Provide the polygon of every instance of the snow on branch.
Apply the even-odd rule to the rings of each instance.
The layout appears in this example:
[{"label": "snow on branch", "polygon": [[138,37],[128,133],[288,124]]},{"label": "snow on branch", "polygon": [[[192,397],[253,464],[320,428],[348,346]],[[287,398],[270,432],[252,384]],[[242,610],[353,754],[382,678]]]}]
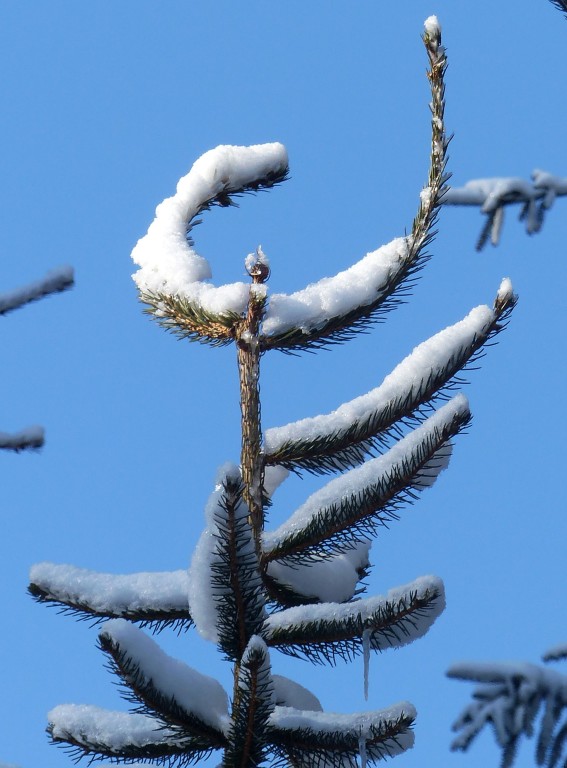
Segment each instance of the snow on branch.
[{"label": "snow on branch", "polygon": [[106,622],[99,635],[100,648],[112,658],[112,669],[136,695],[136,699],[142,702],[148,714],[155,715],[169,725],[179,727],[189,737],[202,740],[205,749],[218,748],[226,745],[225,731],[228,727],[228,698],[222,686],[214,679],[165,654],[155,642],[125,619],[117,619]]},{"label": "snow on branch", "polygon": [[370,542],[364,539],[347,552],[317,557],[312,555],[306,564],[295,562],[289,564],[274,560],[268,563],[265,576],[270,592],[277,596],[278,604],[289,605],[319,602],[335,602],[342,603],[351,599],[357,594],[360,581],[365,577],[369,563],[369,554]]},{"label": "snow on branch", "polygon": [[212,273],[208,262],[194,250],[190,234],[200,214],[215,205],[226,206],[235,205],[231,196],[270,188],[286,179],[288,171],[288,161],[286,149],[278,143],[242,147],[223,145],[207,152],[196,161],[188,174],[179,181],[175,195],[163,201],[156,209],[155,218],[146,235],[140,239],[132,252],[132,260],[141,267],[133,276],[143,300],[158,320],[171,330],[178,328],[180,333],[188,338],[221,343],[230,341],[233,325],[246,310],[250,286],[242,282],[218,287],[204,281],[211,277]]},{"label": "snow on branch", "polygon": [[228,464],[220,469],[218,483],[208,502],[206,510],[207,526],[199,541],[191,563],[189,575],[189,600],[191,612],[199,632],[204,638],[218,643],[227,656],[232,659],[240,658],[247,644],[246,638],[259,633],[264,616],[263,588],[253,534],[248,520],[249,510],[242,497],[243,485],[238,467]]},{"label": "snow on branch", "polygon": [[526,231],[530,235],[539,232],[542,227],[546,211],[550,209],[557,197],[567,195],[567,178],[557,176],[537,169],[532,172],[531,183],[521,178],[491,178],[471,180],[462,187],[449,188],[441,201],[443,205],[479,206],[486,219],[475,248],[480,252],[489,240],[495,247],[499,242],[503,222],[505,206],[521,204],[519,221],[525,221]]},{"label": "snow on branch", "polygon": [[418,346],[384,379],[381,385],[368,393],[342,405],[332,413],[304,419],[281,427],[268,429],[265,434],[265,462],[315,472],[330,472],[351,467],[363,462],[367,456],[388,445],[393,434],[399,435],[400,425],[423,420],[428,407],[454,386],[456,374],[476,360],[483,347],[505,326],[507,317],[516,301],[511,288],[505,297],[500,290],[493,310],[486,306],[477,307],[464,319],[440,332]]},{"label": "snow on branch", "polygon": [[420,578],[410,584],[389,591],[387,595],[368,598],[345,604],[327,603],[300,606],[275,613],[266,619],[263,635],[270,647],[274,647],[286,654],[311,660],[320,663],[327,661],[334,663],[337,657],[349,660],[363,651],[363,642],[366,636],[370,649],[380,651],[390,648],[399,648],[422,637],[445,608],[444,588],[441,579],[431,576]]},{"label": "snow on branch", "polygon": [[225,751],[223,766],[260,766],[265,762],[267,742],[267,730],[269,719],[274,710],[275,702],[269,655],[265,642],[261,637],[254,635],[247,644],[237,671],[235,690],[231,718],[231,725],[228,739],[229,743]]},{"label": "snow on branch", "polygon": [[413,746],[414,736],[411,728],[416,715],[414,707],[408,702],[402,702],[387,709],[347,715],[313,711],[298,710],[291,707],[276,707],[270,719],[270,742],[293,764],[316,766],[341,766],[344,758],[356,759],[360,754],[362,765],[367,760],[372,763],[384,758],[400,754]]},{"label": "snow on branch", "polygon": [[428,259],[425,249],[430,241],[439,206],[446,189],[446,154],[448,142],[444,125],[444,77],[447,64],[439,28],[425,29],[424,40],[430,64],[429,77],[431,89],[432,130],[430,164],[427,186],[420,196],[420,203],[410,236],[397,239],[368,254],[356,264],[333,277],[325,278],[293,294],[272,294],[263,322],[261,342],[263,350],[276,348],[285,352],[320,347],[349,339],[359,330],[380,319],[401,301],[413,283],[417,273]]},{"label": "snow on branch", "polygon": [[83,756],[119,758],[129,761],[133,759],[150,760],[159,760],[173,764],[176,758],[180,759],[185,766],[190,758],[194,760],[207,754],[198,741],[181,736],[177,729],[165,727],[154,718],[138,713],[132,714],[116,711],[111,711],[88,705],[77,705],[69,704],[57,706],[48,713],[48,732],[53,742],[66,746],[77,759]]},{"label": "snow on branch", "polygon": [[464,395],[457,395],[383,455],[371,460],[333,480],[316,492],[285,522],[276,531],[263,533],[263,560],[303,561],[311,555],[320,555],[334,551],[346,551],[358,541],[374,536],[377,527],[396,517],[396,512],[401,505],[412,501],[420,491],[434,483],[442,470],[448,466],[451,453],[451,439],[468,424],[470,417],[468,402]]},{"label": "snow on branch", "polygon": [[[196,253],[189,235],[198,215],[213,205],[233,205],[230,195],[270,187],[286,178],[288,170],[287,152],[280,143],[246,147],[220,146],[202,156],[179,182],[174,196],[163,201],[156,209],[156,216],[147,233],[132,250],[132,259],[141,267],[133,277],[150,312],[166,328],[186,338],[218,346],[229,343],[235,338],[237,326],[246,310],[250,288],[248,284],[238,283],[217,287],[206,282],[212,275],[207,261]],[[400,238],[369,254],[355,265],[331,278],[326,278],[291,295],[274,294],[267,307],[260,342],[262,351],[273,348],[289,351],[317,347],[350,338],[357,330],[376,320],[400,301],[427,257],[424,251],[431,237],[446,179],[445,169],[447,141],[444,130],[444,77],[446,61],[439,28],[425,30],[424,39],[430,65],[432,124],[431,157],[427,193],[422,195],[410,237]]]},{"label": "snow on branch", "polygon": [[167,572],[148,572],[119,575],[97,572],[68,565],[41,563],[31,567],[29,593],[39,602],[51,604],[94,623],[111,618],[125,618],[157,630],[170,626],[180,629],[187,628],[192,624],[188,601],[188,579],[186,570]]},{"label": "snow on branch", "polygon": [[567,677],[554,670],[526,663],[484,663],[462,662],[452,666],[446,674],[450,677],[482,684],[472,693],[473,701],[462,711],[452,728],[459,733],[452,743],[451,749],[466,751],[485,725],[491,725],[498,744],[502,751],[502,768],[509,768],[513,763],[521,736],[532,737],[537,728],[535,722],[539,712],[543,711],[536,746],[536,764],[548,768],[555,768],[564,754],[567,741],[567,718],[560,719],[567,706]]},{"label": "snow on branch", "polygon": [[0,295],[0,315],[6,314],[29,303],[40,299],[51,294],[61,292],[70,288],[74,283],[74,273],[72,267],[68,266],[63,266],[48,272],[45,277],[13,291],[6,293]]}]

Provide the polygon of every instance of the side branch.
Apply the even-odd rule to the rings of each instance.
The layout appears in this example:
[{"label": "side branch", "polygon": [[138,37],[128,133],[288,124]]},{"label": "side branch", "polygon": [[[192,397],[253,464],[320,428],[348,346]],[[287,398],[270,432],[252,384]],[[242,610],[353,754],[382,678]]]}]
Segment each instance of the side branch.
[{"label": "side branch", "polygon": [[431,89],[432,132],[430,164],[427,187],[422,191],[419,209],[413,224],[411,235],[397,240],[369,254],[353,266],[331,278],[326,278],[291,295],[273,294],[263,327],[261,350],[276,349],[287,352],[320,348],[347,340],[372,323],[380,320],[403,299],[412,285],[416,274],[428,259],[424,250],[432,238],[438,208],[445,190],[447,141],[444,126],[444,76],[447,64],[438,25],[434,30],[430,24],[423,37],[430,65],[428,73]]},{"label": "side branch", "polygon": [[47,273],[42,279],[5,294],[0,294],[0,315],[6,314],[27,304],[40,299],[46,296],[64,291],[73,286],[74,282],[74,274],[73,269],[69,266],[63,266]]}]

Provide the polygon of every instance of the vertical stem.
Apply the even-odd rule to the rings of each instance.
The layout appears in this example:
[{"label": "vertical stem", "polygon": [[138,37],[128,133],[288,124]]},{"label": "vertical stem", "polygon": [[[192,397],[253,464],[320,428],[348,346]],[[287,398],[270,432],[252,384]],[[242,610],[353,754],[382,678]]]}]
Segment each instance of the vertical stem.
[{"label": "vertical stem", "polygon": [[[249,522],[252,528],[257,550],[260,551],[260,537],[263,526],[263,515],[262,494],[264,469],[261,454],[262,437],[261,424],[261,409],[259,384],[260,366],[260,355],[259,334],[265,306],[265,292],[259,287],[268,277],[269,271],[262,262],[258,262],[248,270],[253,280],[250,290],[247,314],[237,331],[236,340],[240,390],[241,424],[241,470],[244,487],[243,496],[249,510]],[[233,715],[239,709],[242,692],[239,687],[241,660],[234,665]]]},{"label": "vertical stem", "polygon": [[250,514],[249,518],[257,545],[259,545],[260,535],[263,528],[263,507],[262,503],[263,465],[261,454],[262,435],[261,428],[261,409],[259,388],[260,358],[259,331],[264,312],[265,301],[264,292],[259,287],[269,275],[259,264],[258,267],[249,271],[254,281],[251,287],[247,314],[238,331],[237,338],[237,356],[239,372],[242,440],[241,445],[241,468],[244,487],[244,498],[248,506]]}]

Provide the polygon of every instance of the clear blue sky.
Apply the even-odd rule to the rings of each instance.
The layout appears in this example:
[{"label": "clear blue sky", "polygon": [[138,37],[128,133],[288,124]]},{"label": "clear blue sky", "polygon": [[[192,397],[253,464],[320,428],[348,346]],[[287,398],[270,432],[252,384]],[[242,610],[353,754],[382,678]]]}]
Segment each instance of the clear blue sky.
[{"label": "clear blue sky", "polygon": [[[341,269],[410,227],[427,171],[429,144],[429,96],[420,34],[425,16],[438,14],[449,53],[447,124],[454,136],[450,165],[455,185],[480,176],[528,175],[535,166],[567,177],[565,81],[567,22],[546,0],[384,3],[150,2],[30,2],[0,4],[2,291],[30,281],[62,263],[75,265],[75,289],[2,318],[2,431],[41,422],[47,429],[47,445],[39,455],[0,455],[3,500],[0,557],[2,594],[0,674],[3,688],[0,759],[29,768],[69,766],[67,755],[48,745],[44,732],[46,711],[59,702],[93,703],[110,708],[125,708],[95,646],[96,630],[33,603],[25,594],[28,566],[43,559],[112,572],[184,568],[203,525],[203,510],[218,464],[238,459],[239,419],[235,352],[180,343],[144,318],[131,280],[130,250],[153,218],[153,211],[200,154],[216,145],[282,141],[289,150],[292,179],[272,193],[245,199],[239,209],[212,211],[195,233],[198,250],[210,260],[217,284],[242,278],[244,256],[261,242],[272,263],[272,290],[288,292]],[[326,411],[374,387],[413,346],[494,296],[502,276],[511,276],[521,300],[507,333],[470,377],[469,395],[475,418],[469,434],[460,437],[449,472],[374,543],[369,593],[379,593],[429,572],[444,578],[449,606],[425,640],[372,659],[369,703],[363,701],[362,660],[330,671],[274,656],[274,669],[310,685],[328,710],[348,712],[410,699],[419,711],[414,751],[394,761],[397,767],[498,765],[499,756],[489,735],[467,756],[448,754],[450,722],[469,695],[469,687],[443,678],[448,664],[461,659],[531,659],[567,637],[565,605],[565,504],[559,482],[565,471],[565,312],[567,199],[560,199],[540,234],[529,239],[509,210],[500,248],[473,251],[482,218],[476,209],[443,210],[431,261],[409,302],[371,333],[330,352],[293,358],[272,353],[263,364],[263,415],[265,427]],[[162,634],[165,649],[228,684],[229,668],[194,633],[179,637]],[[290,513],[314,485],[293,480],[273,511],[274,524]],[[533,765],[532,744],[523,749],[517,767]]]}]

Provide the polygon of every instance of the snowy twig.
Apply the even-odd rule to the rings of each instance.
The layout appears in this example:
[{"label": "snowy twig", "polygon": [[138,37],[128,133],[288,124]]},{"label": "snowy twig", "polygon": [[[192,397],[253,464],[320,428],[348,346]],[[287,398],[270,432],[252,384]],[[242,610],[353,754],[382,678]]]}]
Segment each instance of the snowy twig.
[{"label": "snowy twig", "polygon": [[477,250],[481,251],[489,239],[494,246],[499,244],[505,206],[522,204],[519,220],[525,221],[526,231],[530,235],[539,232],[542,228],[545,212],[551,208],[556,197],[567,195],[567,179],[537,169],[532,172],[532,183],[519,178],[492,178],[471,180],[462,187],[449,188],[441,203],[445,205],[479,206],[487,218],[476,245]]},{"label": "snowy twig", "polygon": [[560,716],[567,707],[567,677],[557,671],[526,663],[478,663],[464,662],[453,665],[446,674],[450,677],[482,684],[472,694],[473,701],[464,709],[453,726],[453,730],[460,732],[452,744],[452,749],[466,751],[481,730],[488,724],[492,725],[498,744],[502,750],[502,768],[508,768],[512,765],[521,736],[533,737],[534,723],[539,711],[543,711],[536,747],[536,764],[548,768],[555,768],[563,752],[567,736],[567,721]]},{"label": "snowy twig", "polygon": [[40,426],[33,426],[16,433],[6,433],[0,432],[0,449],[9,450],[16,452],[24,450],[32,450],[41,448],[44,443],[44,429]]},{"label": "snowy twig", "polygon": [[0,316],[23,306],[26,304],[40,299],[51,294],[61,292],[70,288],[74,283],[74,274],[73,269],[69,266],[63,266],[48,272],[42,279],[29,284],[13,291],[4,294],[0,294]]}]

